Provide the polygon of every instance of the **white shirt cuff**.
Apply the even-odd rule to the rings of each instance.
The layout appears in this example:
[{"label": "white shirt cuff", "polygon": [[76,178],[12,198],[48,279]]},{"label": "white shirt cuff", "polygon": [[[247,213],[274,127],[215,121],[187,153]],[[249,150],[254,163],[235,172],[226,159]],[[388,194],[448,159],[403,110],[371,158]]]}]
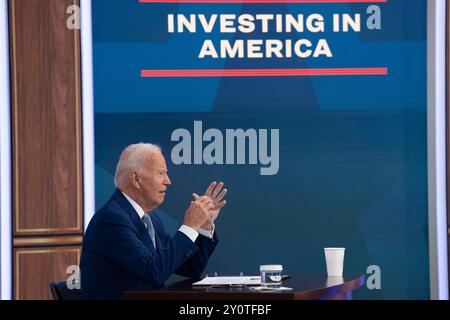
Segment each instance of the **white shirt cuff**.
[{"label": "white shirt cuff", "polygon": [[215,227],[214,223],[213,226],[211,230],[201,229],[203,228],[198,228],[197,230],[199,234],[211,239],[213,239]]},{"label": "white shirt cuff", "polygon": [[200,233],[196,231],[196,230],[190,227],[185,225],[181,225],[179,229],[177,230],[183,233],[188,237],[190,238],[192,242],[196,242],[195,241]]}]

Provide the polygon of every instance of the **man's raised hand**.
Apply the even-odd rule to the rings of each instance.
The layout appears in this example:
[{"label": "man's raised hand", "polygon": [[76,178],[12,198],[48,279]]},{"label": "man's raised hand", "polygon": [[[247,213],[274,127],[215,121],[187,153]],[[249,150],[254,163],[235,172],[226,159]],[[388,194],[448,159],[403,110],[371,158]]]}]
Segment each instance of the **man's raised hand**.
[{"label": "man's raised hand", "polygon": [[[214,224],[214,222],[217,218],[219,214],[221,209],[227,204],[227,200],[222,200],[227,193],[227,189],[224,187],[224,183],[222,182],[217,183],[216,181],[213,181],[208,187],[205,192],[204,196],[205,196],[212,200],[213,207],[208,210],[209,216],[209,220],[201,227],[207,230],[211,230]],[[201,197],[194,193],[193,195],[195,200],[199,199]]]}]

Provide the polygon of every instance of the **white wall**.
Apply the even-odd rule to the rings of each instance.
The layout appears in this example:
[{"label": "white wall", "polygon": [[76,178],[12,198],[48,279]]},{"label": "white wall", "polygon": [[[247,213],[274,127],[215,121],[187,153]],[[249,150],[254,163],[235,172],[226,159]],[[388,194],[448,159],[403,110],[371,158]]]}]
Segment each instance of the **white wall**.
[{"label": "white wall", "polygon": [[428,48],[427,52],[428,58],[428,107],[428,173],[429,185],[428,189],[429,199],[429,239],[430,295],[431,299],[448,299],[448,274],[447,229],[446,196],[446,136],[445,128],[446,124],[445,101],[445,0],[428,0]]},{"label": "white wall", "polygon": [[81,38],[82,72],[82,94],[83,98],[82,102],[83,116],[83,144],[84,198],[84,225],[86,229],[89,222],[95,212],[95,180],[94,141],[94,109],[93,80],[92,32],[91,0],[81,0]]},{"label": "white wall", "polygon": [[12,298],[12,274],[11,270],[12,266],[11,255],[12,248],[11,219],[12,214],[11,207],[11,146],[10,123],[10,113],[9,56],[7,6],[7,0],[0,0],[0,96],[0,298],[4,300]]}]

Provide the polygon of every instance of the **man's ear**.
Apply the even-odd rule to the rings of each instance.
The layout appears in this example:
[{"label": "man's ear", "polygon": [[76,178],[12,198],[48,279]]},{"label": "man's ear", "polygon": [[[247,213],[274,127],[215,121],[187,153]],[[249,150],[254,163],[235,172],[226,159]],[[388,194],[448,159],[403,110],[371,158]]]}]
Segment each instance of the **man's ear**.
[{"label": "man's ear", "polygon": [[132,172],[131,177],[130,175],[131,184],[135,187],[139,189],[141,184],[141,179],[139,175],[135,172]]}]

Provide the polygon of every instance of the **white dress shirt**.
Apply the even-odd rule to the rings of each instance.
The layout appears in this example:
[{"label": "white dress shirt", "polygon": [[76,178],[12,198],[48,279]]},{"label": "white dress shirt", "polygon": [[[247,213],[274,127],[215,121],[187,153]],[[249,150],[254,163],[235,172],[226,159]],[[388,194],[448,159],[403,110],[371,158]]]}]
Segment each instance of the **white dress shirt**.
[{"label": "white dress shirt", "polygon": [[[214,228],[210,231],[200,228],[196,230],[190,227],[185,225],[181,225],[179,229],[177,230],[183,233],[189,238],[190,238],[192,242],[195,242],[199,234],[200,234],[211,239],[213,238],[214,230]],[[140,205],[129,196],[123,192],[122,193],[125,197],[130,203],[138,214],[141,219],[142,219],[145,213],[145,212]]]}]

